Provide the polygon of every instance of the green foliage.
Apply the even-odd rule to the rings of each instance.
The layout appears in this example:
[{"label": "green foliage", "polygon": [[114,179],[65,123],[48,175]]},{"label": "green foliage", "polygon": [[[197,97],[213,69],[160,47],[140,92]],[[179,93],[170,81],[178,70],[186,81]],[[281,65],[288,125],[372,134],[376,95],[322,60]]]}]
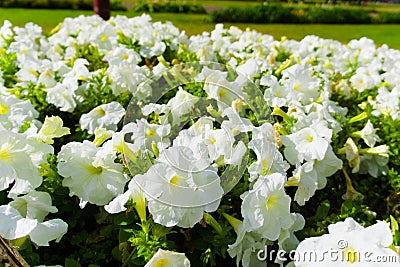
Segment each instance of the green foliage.
[{"label": "green foliage", "polygon": [[305,16],[305,23],[314,23],[345,24],[343,23],[350,24],[367,24],[372,22],[372,18],[369,13],[364,10],[360,9],[355,9],[335,7],[331,8],[323,8],[315,6],[313,7],[307,7],[303,9]]},{"label": "green foliage", "polygon": [[[93,0],[68,0],[64,1],[60,0],[37,0],[33,1],[29,0],[4,0],[0,2],[0,7],[4,7],[8,8],[13,7],[21,8],[56,9],[63,9],[84,10],[93,10]],[[119,0],[115,1],[111,0],[110,3],[110,9],[113,10],[126,10],[126,9]]]},{"label": "green foliage", "polygon": [[375,19],[377,23],[384,23],[388,24],[389,23],[396,24],[400,23],[400,12],[383,12],[379,14],[379,16]]},{"label": "green foliage", "polygon": [[368,10],[360,8],[350,8],[334,6],[330,7],[313,6],[309,5],[303,6],[291,6],[271,3],[262,5],[254,6],[243,8],[233,7],[229,7],[219,10],[211,12],[208,19],[213,22],[230,22],[253,23],[311,23],[334,24],[359,24],[382,23],[399,23],[400,19],[400,13],[390,12],[373,13]]},{"label": "green foliage", "polygon": [[143,222],[136,224],[141,227],[136,227],[129,229],[121,230],[126,232],[125,236],[129,236],[127,240],[120,240],[120,244],[124,244],[121,246],[122,252],[122,261],[125,266],[142,266],[151,259],[151,258],[157,251],[159,249],[173,250],[175,246],[173,241],[166,240],[168,235],[174,232],[171,229],[155,223],[151,221],[141,221]]},{"label": "green foliage", "polygon": [[163,3],[148,1],[140,1],[132,8],[134,12],[147,12],[154,13],[152,12],[161,13],[176,13],[199,14],[205,14],[206,12],[204,8],[201,4],[184,2],[176,1],[177,2],[167,1]]},{"label": "green foliage", "polygon": [[98,51],[98,47],[93,45],[79,46],[76,43],[74,46],[76,52],[75,56],[70,59],[69,64],[72,67],[75,60],[79,58],[83,58],[87,60],[89,62],[88,69],[88,70],[92,72],[96,70],[103,69],[107,69],[108,65],[108,63],[104,60],[103,59],[104,55],[103,55]]},{"label": "green foliage", "polygon": [[39,113],[39,120],[44,121],[46,115],[50,116],[52,115],[57,116],[62,116],[63,112],[62,112],[56,107],[52,104],[48,103],[46,100],[47,93],[46,93],[42,84],[36,85],[32,82],[30,82],[24,86],[20,85],[12,89],[12,93],[16,95],[19,98],[25,100],[29,100],[35,108]]},{"label": "green foliage", "polygon": [[296,23],[296,16],[291,12],[291,8],[278,4],[268,4],[266,5],[260,5],[252,7],[242,8],[229,7],[221,10],[217,10],[210,13],[209,16],[210,21],[215,22],[237,22],[260,23]]},{"label": "green foliage", "polygon": [[4,80],[4,86],[10,88],[17,82],[16,79],[15,74],[18,70],[18,68],[15,63],[16,58],[17,56],[15,52],[11,52],[7,53],[5,48],[0,48],[0,68],[2,71],[2,76]]}]

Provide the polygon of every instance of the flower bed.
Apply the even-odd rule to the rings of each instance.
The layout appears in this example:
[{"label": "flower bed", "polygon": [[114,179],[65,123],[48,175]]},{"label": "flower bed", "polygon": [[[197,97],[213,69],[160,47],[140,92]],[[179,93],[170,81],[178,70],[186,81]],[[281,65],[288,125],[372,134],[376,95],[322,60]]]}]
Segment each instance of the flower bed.
[{"label": "flower bed", "polygon": [[[37,25],[27,24],[24,28],[14,27],[6,21],[0,29],[0,191],[0,236],[11,241],[30,265],[100,266],[210,266],[265,266],[265,262],[290,266],[339,265],[358,263],[366,267],[378,261],[385,266],[400,265],[395,247],[399,244],[399,140],[400,52],[384,46],[376,47],[371,39],[362,38],[345,44],[308,35],[300,41],[282,39],[278,41],[267,35],[219,25],[210,33],[189,37],[169,23],[152,22],[148,15],[132,18],[117,16],[106,22],[96,16],[68,18],[47,36]],[[323,257],[331,252],[338,257]]]}]

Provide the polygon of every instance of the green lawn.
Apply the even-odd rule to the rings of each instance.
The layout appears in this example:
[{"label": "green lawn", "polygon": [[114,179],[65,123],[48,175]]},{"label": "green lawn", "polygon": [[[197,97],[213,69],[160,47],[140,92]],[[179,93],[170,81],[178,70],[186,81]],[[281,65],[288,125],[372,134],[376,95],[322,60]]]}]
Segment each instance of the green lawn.
[{"label": "green lawn", "polygon": [[[291,39],[295,39],[299,40],[305,36],[313,34],[324,38],[335,39],[345,43],[352,39],[356,39],[365,36],[374,40],[379,45],[386,43],[393,48],[400,49],[400,25],[337,25],[315,24],[250,24],[227,23],[224,25],[235,25],[242,29],[250,28],[265,33],[270,34],[279,40],[282,36],[286,36]],[[43,27],[44,31],[48,32],[66,17],[75,17],[85,13],[87,15],[94,14],[90,11],[56,10],[12,9],[0,9],[0,23],[6,19],[10,20],[14,25],[22,26],[26,23],[31,21]],[[153,21],[163,21],[170,20],[178,27],[190,35],[202,33],[204,31],[209,31],[214,28],[214,24],[205,22],[206,15],[190,14],[162,14],[152,14]],[[113,12],[112,15],[120,14],[130,16],[139,15],[132,12]]]}]

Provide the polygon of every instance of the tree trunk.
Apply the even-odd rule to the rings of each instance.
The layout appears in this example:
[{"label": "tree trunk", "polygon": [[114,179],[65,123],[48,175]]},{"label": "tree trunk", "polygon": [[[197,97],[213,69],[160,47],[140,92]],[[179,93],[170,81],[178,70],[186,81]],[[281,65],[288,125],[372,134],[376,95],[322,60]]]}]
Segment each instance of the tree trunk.
[{"label": "tree trunk", "polygon": [[105,20],[108,20],[110,17],[110,0],[94,0],[94,13],[99,15],[99,16]]}]

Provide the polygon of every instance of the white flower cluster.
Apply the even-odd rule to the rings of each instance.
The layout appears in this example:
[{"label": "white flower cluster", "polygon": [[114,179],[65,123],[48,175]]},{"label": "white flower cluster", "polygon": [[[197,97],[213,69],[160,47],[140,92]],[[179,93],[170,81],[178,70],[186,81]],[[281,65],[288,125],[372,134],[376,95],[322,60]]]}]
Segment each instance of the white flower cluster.
[{"label": "white flower cluster", "polygon": [[[3,238],[12,239],[22,238],[29,235],[30,239],[36,244],[42,246],[48,246],[50,240],[59,239],[66,233],[68,225],[60,219],[46,219],[47,213],[57,213],[57,208],[52,205],[51,197],[48,193],[34,190],[42,184],[42,177],[40,171],[41,165],[47,163],[47,155],[54,153],[54,148],[49,144],[54,143],[53,139],[69,133],[69,129],[62,126],[62,120],[58,117],[46,117],[43,124],[37,120],[38,113],[29,101],[18,100],[14,95],[0,95],[0,102],[1,111],[0,116],[0,132],[1,136],[0,147],[0,191],[8,190],[8,197],[12,199],[9,203],[0,206],[0,215],[1,219],[0,234]],[[31,126],[24,131],[20,130],[26,122]]]},{"label": "white flower cluster", "polygon": [[[141,219],[146,220],[146,208],[155,222],[168,227],[177,226],[189,229],[201,221],[205,212],[214,212],[219,208],[222,198],[231,188],[227,184],[222,169],[243,167],[249,174],[247,191],[240,196],[242,221],[234,227],[237,233],[237,241],[227,248],[229,255],[245,266],[253,266],[256,250],[274,242],[286,250],[295,249],[299,242],[293,233],[304,228],[304,219],[301,214],[290,212],[293,200],[303,207],[318,190],[326,187],[327,179],[347,164],[354,172],[367,173],[375,177],[387,173],[388,152],[370,120],[361,131],[353,132],[341,147],[333,147],[334,137],[342,131],[342,123],[352,123],[347,110],[330,98],[334,92],[348,99],[354,91],[362,93],[376,88],[378,93],[363,104],[372,106],[374,116],[390,116],[395,120],[399,118],[400,52],[384,46],[378,48],[368,39],[353,40],[346,46],[335,41],[309,36],[300,41],[286,40],[276,41],[271,36],[233,27],[226,29],[220,24],[210,33],[189,37],[169,23],[152,22],[148,15],[132,18],[117,16],[106,22],[96,16],[65,19],[56,32],[46,39],[37,25],[27,24],[24,28],[14,27],[6,21],[0,29],[0,49],[8,54],[15,53],[15,86],[41,85],[47,101],[60,111],[78,116],[80,129],[95,136],[94,140],[72,141],[63,144],[57,152],[58,172],[63,178],[62,185],[69,188],[70,196],[78,196],[82,210],[89,203],[104,207],[110,214],[124,211],[129,200],[135,202]],[[60,238],[67,230],[66,223],[58,219],[47,220],[48,213],[57,213],[48,193],[35,191],[42,183],[40,169],[49,154],[54,154],[53,139],[70,133],[59,116],[47,117],[43,123],[38,120],[39,114],[30,102],[18,99],[7,86],[4,70],[0,70],[0,190],[8,190],[9,203],[0,207],[0,236],[11,239],[27,236],[38,245],[48,245],[48,241]],[[236,76],[228,71],[213,69],[205,64],[196,64],[201,68],[191,81],[202,85],[201,91],[205,97],[196,96],[177,86],[176,94],[164,104],[157,103],[160,91],[154,91],[153,81],[164,77],[168,83],[165,73],[172,65],[162,55],[171,51],[183,55],[194,55],[200,61],[221,62],[235,70]],[[100,77],[103,84],[109,83],[113,96],[117,97],[127,92],[132,94],[140,108],[135,110],[139,115],[121,127],[122,118],[130,109],[113,100],[83,112],[79,108],[92,100],[86,97],[96,77]],[[172,255],[161,251],[146,266],[190,266],[184,255]],[[252,101],[260,101],[263,108],[271,107],[271,113],[277,120],[261,120],[257,123],[249,119],[246,107],[253,110]],[[104,69],[94,69],[88,58],[76,57],[81,47],[95,47],[104,65]],[[207,114],[194,119],[186,127],[182,127],[205,101]],[[254,97],[246,89],[249,82],[259,89],[259,97]],[[250,152],[254,154],[254,161],[245,166]],[[129,177],[122,169],[126,163],[132,173]],[[195,72],[192,68],[183,66],[183,73]],[[295,187],[293,196],[287,193],[288,187]],[[176,72],[174,77],[189,83]],[[179,265],[167,265],[168,258]],[[240,136],[250,137],[246,143]],[[381,241],[383,247],[391,244]]]}]

